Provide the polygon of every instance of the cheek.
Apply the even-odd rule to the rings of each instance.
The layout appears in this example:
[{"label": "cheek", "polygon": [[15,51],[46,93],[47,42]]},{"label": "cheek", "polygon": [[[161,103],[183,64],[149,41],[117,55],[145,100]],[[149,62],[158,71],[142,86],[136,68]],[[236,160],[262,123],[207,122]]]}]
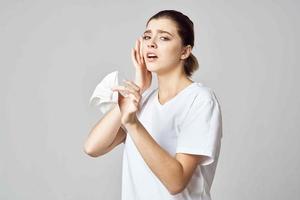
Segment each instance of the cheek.
[{"label": "cheek", "polygon": [[165,46],[165,48],[163,50],[164,58],[170,60],[178,60],[180,57],[180,47],[179,47],[176,45],[167,45],[169,46]]}]

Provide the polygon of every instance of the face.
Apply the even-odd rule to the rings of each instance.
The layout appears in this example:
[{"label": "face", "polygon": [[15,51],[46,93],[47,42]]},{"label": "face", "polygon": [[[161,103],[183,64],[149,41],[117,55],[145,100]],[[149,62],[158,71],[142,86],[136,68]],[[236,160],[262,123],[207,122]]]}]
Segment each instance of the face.
[{"label": "face", "polygon": [[[149,22],[147,27],[143,35],[142,48],[143,54],[146,64],[148,70],[154,72],[165,72],[171,70],[179,65],[183,63],[183,59],[187,57],[187,55],[183,55],[184,49],[185,49],[182,44],[181,39],[177,32],[177,28],[175,23],[172,20],[164,18],[160,18],[158,19],[153,19]],[[149,53],[155,54],[153,55]]]}]

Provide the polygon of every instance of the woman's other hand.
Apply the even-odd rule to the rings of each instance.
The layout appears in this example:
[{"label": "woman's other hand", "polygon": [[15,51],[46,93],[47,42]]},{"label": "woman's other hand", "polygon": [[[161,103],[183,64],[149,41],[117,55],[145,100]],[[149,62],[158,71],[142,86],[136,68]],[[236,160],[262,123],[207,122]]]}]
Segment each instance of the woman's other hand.
[{"label": "woman's other hand", "polygon": [[135,82],[140,88],[141,89],[140,94],[141,94],[147,89],[151,86],[152,77],[152,73],[151,72],[147,70],[145,62],[143,55],[142,48],[142,37],[140,37],[140,38],[136,40],[135,46],[136,47],[132,49],[131,53],[131,57],[136,70],[135,71]]},{"label": "woman's other hand", "polygon": [[124,82],[128,85],[119,85],[112,87],[113,92],[114,91],[118,91],[118,104],[120,109],[121,115],[121,123],[124,125],[129,124],[133,124],[137,122],[136,112],[139,110],[139,105],[141,98],[140,87],[137,85],[132,81],[128,80],[124,80]]}]

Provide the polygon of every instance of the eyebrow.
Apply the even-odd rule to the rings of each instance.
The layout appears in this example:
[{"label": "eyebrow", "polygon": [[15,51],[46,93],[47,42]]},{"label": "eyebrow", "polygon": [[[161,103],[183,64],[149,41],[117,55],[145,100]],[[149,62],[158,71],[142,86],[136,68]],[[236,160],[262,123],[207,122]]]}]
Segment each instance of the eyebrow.
[{"label": "eyebrow", "polygon": [[[161,33],[165,33],[171,35],[172,36],[174,35],[166,31],[158,29],[157,32]],[[150,30],[146,30],[144,33],[144,34],[147,33],[152,33],[152,31]]]}]

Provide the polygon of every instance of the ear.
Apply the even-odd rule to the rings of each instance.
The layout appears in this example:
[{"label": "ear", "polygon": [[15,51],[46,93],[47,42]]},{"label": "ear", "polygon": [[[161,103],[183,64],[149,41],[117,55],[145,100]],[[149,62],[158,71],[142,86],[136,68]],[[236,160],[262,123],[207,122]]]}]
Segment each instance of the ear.
[{"label": "ear", "polygon": [[191,53],[192,49],[191,45],[188,45],[184,47],[182,51],[181,58],[183,60],[189,57]]}]

